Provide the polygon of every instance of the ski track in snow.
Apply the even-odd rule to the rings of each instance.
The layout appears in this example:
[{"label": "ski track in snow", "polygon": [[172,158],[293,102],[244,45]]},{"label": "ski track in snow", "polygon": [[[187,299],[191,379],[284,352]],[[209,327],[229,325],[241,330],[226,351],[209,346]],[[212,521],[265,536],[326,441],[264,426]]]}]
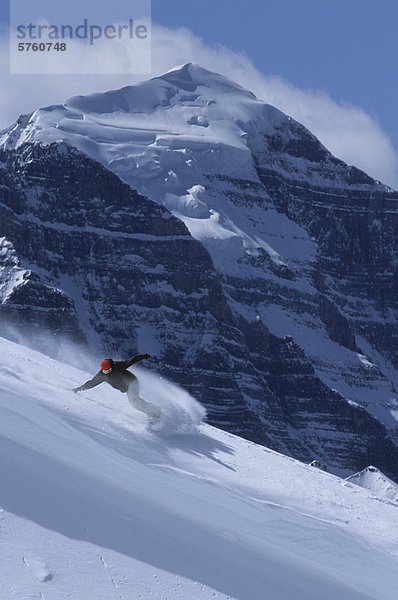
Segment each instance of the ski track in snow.
[{"label": "ski track in snow", "polygon": [[182,414],[185,430],[154,432],[146,430],[146,416],[130,409],[126,396],[105,385],[85,393],[73,394],[70,389],[86,380],[89,374],[67,366],[0,337],[0,600],[244,600],[337,600],[395,600],[398,587],[398,505],[356,485],[255,444],[201,423],[204,414],[199,405],[184,390],[142,369],[138,371],[143,397],[162,405],[168,416]]}]

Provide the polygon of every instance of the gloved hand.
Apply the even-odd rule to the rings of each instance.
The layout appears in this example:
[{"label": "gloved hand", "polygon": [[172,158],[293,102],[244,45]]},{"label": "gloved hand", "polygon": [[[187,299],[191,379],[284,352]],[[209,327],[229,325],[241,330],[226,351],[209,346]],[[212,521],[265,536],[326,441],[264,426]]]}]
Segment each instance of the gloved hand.
[{"label": "gloved hand", "polygon": [[80,387],[75,387],[77,388],[73,388],[72,390],[74,393],[78,393],[76,392],[80,391]]},{"label": "gloved hand", "polygon": [[145,353],[147,354],[144,354],[144,358],[147,359],[151,358],[149,354]]}]

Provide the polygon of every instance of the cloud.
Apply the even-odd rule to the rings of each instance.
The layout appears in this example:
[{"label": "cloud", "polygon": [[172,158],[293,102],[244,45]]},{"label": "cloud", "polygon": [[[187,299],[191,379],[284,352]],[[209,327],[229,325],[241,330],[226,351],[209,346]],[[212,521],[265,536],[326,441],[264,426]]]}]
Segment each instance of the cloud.
[{"label": "cloud", "polygon": [[[190,30],[183,28],[172,29],[154,24],[152,31],[152,75],[156,76],[187,61],[194,61],[206,68],[223,74],[251,90],[261,99],[275,106],[300,122],[313,132],[332,153],[346,162],[355,165],[377,179],[393,187],[398,188],[398,155],[386,133],[381,128],[375,119],[360,108],[338,102],[325,93],[315,90],[297,88],[282,78],[267,76],[256,69],[250,58],[220,45],[208,45]],[[42,75],[9,75],[8,70],[8,36],[2,35],[0,39],[0,128],[4,128],[15,120],[20,113],[29,112],[40,106],[62,102],[72,95],[89,93],[128,85],[144,78],[130,75]],[[124,51],[128,59],[128,45]],[[120,61],[124,57],[119,48]]]}]

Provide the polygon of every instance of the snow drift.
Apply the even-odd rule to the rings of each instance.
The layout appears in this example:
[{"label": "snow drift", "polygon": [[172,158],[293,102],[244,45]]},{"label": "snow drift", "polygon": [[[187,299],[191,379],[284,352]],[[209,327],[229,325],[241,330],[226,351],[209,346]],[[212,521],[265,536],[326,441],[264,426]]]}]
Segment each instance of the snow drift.
[{"label": "snow drift", "polygon": [[163,376],[157,375],[141,368],[134,369],[138,376],[140,386],[141,394],[143,398],[160,407],[162,412],[160,420],[151,430],[162,432],[163,434],[188,433],[194,432],[196,428],[206,417],[206,412],[203,406],[199,404],[196,400],[183,389],[169,381]]}]

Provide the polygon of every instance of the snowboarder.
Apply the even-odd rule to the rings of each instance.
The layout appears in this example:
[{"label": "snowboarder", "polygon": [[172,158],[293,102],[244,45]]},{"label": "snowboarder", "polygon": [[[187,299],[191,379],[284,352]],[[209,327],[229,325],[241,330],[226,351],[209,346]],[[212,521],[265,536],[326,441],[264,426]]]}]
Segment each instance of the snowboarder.
[{"label": "snowboarder", "polygon": [[149,423],[152,424],[160,418],[161,412],[160,408],[146,401],[139,396],[139,385],[136,376],[127,369],[134,364],[142,360],[150,358],[150,354],[138,354],[129,359],[122,361],[115,361],[111,358],[107,358],[101,361],[100,366],[100,370],[93,378],[82,385],[72,389],[75,393],[93,388],[102,383],[106,382],[123,393],[127,392],[129,401],[132,407],[145,413],[148,417]]}]

